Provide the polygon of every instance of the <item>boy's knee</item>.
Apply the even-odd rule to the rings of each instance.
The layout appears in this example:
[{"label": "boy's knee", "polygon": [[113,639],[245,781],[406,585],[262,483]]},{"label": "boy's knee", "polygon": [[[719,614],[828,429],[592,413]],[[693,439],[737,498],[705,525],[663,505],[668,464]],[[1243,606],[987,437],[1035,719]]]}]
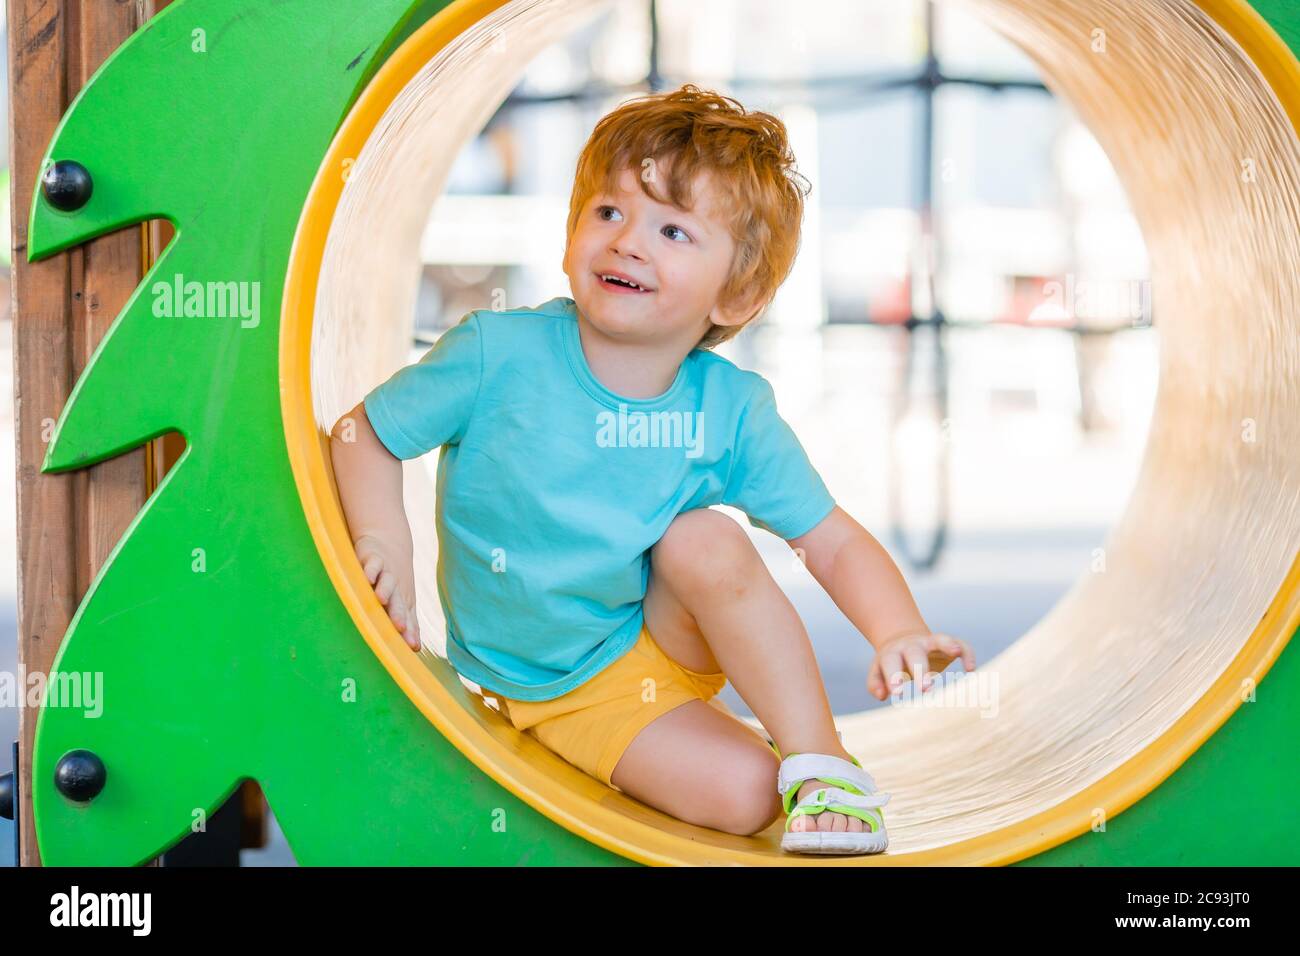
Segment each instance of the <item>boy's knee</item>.
[{"label": "boy's knee", "polygon": [[747,761],[740,773],[733,772],[727,779],[727,786],[731,788],[731,797],[727,802],[723,820],[718,828],[737,835],[748,836],[763,832],[784,815],[781,798],[776,790],[777,776],[777,764],[759,754]]},{"label": "boy's knee", "polygon": [[685,570],[696,572],[724,572],[747,567],[757,556],[756,550],[742,527],[729,516],[708,508],[702,508],[683,512],[677,516],[651,552],[651,563],[658,573],[671,575],[674,571]]}]

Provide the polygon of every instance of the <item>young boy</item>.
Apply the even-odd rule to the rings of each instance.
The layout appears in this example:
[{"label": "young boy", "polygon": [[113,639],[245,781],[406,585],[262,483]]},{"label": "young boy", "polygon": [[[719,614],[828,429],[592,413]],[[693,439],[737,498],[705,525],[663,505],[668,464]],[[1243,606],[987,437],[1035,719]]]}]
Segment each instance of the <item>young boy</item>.
[{"label": "young boy", "polygon": [[[395,625],[418,650],[411,537],[402,503],[401,462],[441,447],[437,478],[438,578],[450,664],[497,702],[505,719],[608,785],[688,822],[737,834],[756,834],[787,813],[783,847],[805,853],[877,853],[888,844],[879,807],[888,799],[839,741],[807,633],[741,526],[709,505],[735,505],[756,526],[782,536],[877,651],[867,686],[882,701],[911,674],[925,685],[958,656],[973,670],[974,657],[966,643],[929,631],[888,552],[836,504],[778,409],[768,381],[709,351],[759,316],[788,274],[797,252],[804,197],[781,120],[688,84],[676,92],[635,98],[600,120],[578,161],[563,265],[573,293],[533,308],[471,311],[422,358],[373,390],[333,428],[332,454],[339,491],[359,559]],[[729,678],[772,738],[772,745],[713,698]],[[343,442],[347,421],[355,423],[355,440]]]}]

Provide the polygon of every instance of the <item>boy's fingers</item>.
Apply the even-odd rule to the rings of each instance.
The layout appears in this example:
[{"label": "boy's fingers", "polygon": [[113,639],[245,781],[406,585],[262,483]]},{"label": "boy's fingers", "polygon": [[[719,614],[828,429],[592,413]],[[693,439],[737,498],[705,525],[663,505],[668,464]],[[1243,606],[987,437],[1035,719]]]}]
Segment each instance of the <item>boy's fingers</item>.
[{"label": "boy's fingers", "polygon": [[901,654],[892,650],[887,652],[881,658],[881,671],[887,683],[887,688],[891,693],[904,682],[906,676],[903,672],[903,662]]},{"label": "boy's fingers", "polygon": [[378,574],[382,571],[382,559],[377,555],[370,555],[363,564],[363,570],[369,583],[373,586],[376,582]]},{"label": "boy's fingers", "polygon": [[404,626],[402,630],[403,636],[409,646],[414,650],[418,651],[421,647],[418,630],[418,622],[414,607],[406,604],[403,597],[403,604]]},{"label": "boy's fingers", "polygon": [[878,655],[873,661],[868,674],[867,683],[868,692],[879,699],[884,699],[885,693],[885,684],[880,669],[880,660]]},{"label": "boy's fingers", "polygon": [[399,631],[404,632],[408,629],[407,617],[404,609],[396,606],[397,602],[396,596],[389,607],[389,614],[390,618]]},{"label": "boy's fingers", "polygon": [[975,666],[974,652],[968,643],[946,634],[935,634],[936,650],[955,659],[961,659],[966,670],[973,670]]},{"label": "boy's fingers", "polygon": [[416,617],[412,606],[408,604],[406,599],[401,590],[396,589],[389,604],[389,613],[407,644],[415,650],[419,650],[420,646]]},{"label": "boy's fingers", "polygon": [[387,607],[394,591],[396,587],[396,578],[391,572],[385,571],[380,574],[378,581],[375,584],[375,592],[382,604]]},{"label": "boy's fingers", "polygon": [[928,675],[928,655],[922,647],[915,647],[908,650],[906,656],[908,668],[911,672],[914,681],[924,689],[928,686],[929,680]]},{"label": "boy's fingers", "polygon": [[966,670],[973,670],[975,666],[974,653],[968,642],[943,634],[945,651],[955,658],[960,658]]},{"label": "boy's fingers", "polygon": [[406,644],[414,650],[419,650],[419,642],[408,625],[401,630],[401,634]]}]

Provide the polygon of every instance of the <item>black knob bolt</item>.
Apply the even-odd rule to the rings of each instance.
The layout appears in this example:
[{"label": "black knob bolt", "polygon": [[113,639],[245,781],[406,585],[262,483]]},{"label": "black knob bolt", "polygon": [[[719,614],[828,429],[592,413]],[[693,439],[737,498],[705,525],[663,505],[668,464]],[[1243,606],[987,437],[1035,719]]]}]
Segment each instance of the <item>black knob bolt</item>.
[{"label": "black knob bolt", "polygon": [[85,206],[91,197],[93,190],[93,182],[89,171],[79,162],[68,160],[61,160],[53,163],[46,170],[42,178],[42,189],[47,201],[55,208],[64,211],[74,211]]},{"label": "black knob bolt", "polygon": [[14,820],[14,772],[0,775],[0,818]]},{"label": "black knob bolt", "polygon": [[88,802],[101,792],[106,782],[107,772],[102,760],[93,752],[86,750],[74,750],[62,757],[57,764],[55,774],[55,784],[60,793],[69,799],[78,802]]}]

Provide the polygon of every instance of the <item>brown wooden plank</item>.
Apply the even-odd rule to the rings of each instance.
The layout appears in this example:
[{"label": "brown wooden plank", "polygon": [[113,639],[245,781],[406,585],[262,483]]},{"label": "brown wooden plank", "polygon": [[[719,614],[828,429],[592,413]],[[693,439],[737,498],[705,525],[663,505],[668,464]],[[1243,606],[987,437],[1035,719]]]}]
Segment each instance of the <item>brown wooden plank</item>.
[{"label": "brown wooden plank", "polygon": [[242,814],[241,827],[241,848],[264,848],[268,841],[268,830],[266,816],[268,807],[264,792],[256,781],[249,780],[244,782],[239,790]]},{"label": "brown wooden plank", "polygon": [[[12,119],[10,157],[13,261],[12,276],[18,563],[17,601],[20,671],[47,671],[77,604],[74,536],[74,476],[41,476],[38,471],[45,449],[42,420],[54,418],[72,383],[69,357],[68,298],[70,255],[57,256],[38,263],[27,263],[25,254],[31,190],[42,154],[66,101],[66,36],[62,4],[48,0],[8,0],[10,110]],[[30,792],[32,747],[36,712],[23,706],[19,714],[20,863],[39,866],[34,837]]]},{"label": "brown wooden plank", "polygon": [[[146,490],[149,495],[179,458],[185,447],[185,441],[179,432],[170,432],[146,445]],[[176,233],[170,222],[156,219],[148,224],[141,268],[142,274],[148,271],[162,254],[168,244]]]}]

